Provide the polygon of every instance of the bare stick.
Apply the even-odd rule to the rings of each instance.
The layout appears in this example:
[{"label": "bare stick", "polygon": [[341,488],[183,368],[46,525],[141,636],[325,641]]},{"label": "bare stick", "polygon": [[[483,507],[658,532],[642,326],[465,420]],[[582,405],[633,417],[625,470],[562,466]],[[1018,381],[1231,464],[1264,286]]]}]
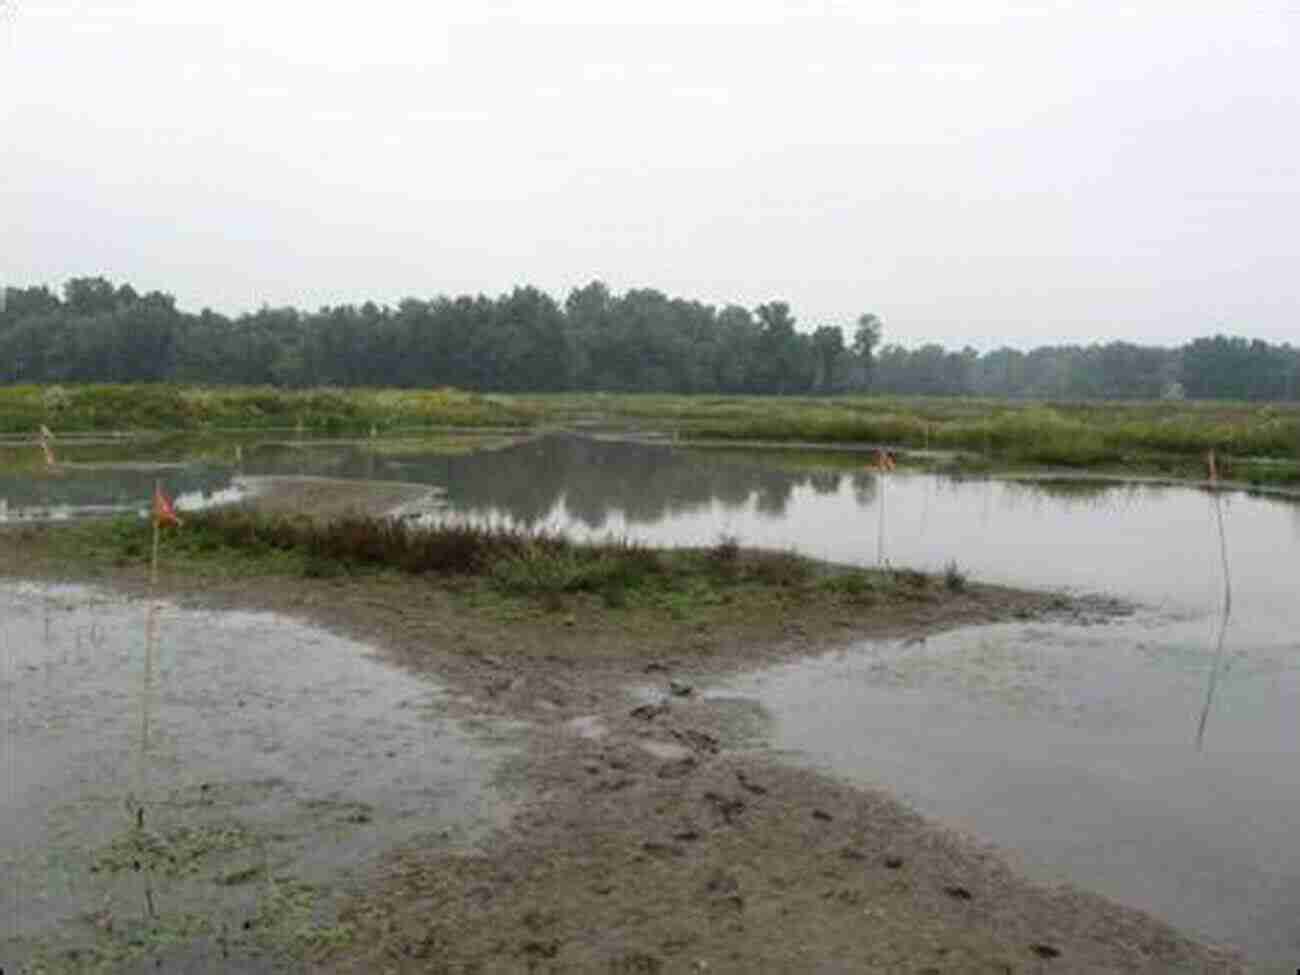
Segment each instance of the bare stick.
[{"label": "bare stick", "polygon": [[879,514],[878,527],[878,568],[884,569],[884,540],[885,518],[885,483],[886,479],[883,472],[877,474],[879,498],[878,507]]},{"label": "bare stick", "polygon": [[[160,519],[157,512],[151,508],[151,517],[153,524],[152,553],[151,562],[151,589],[156,590],[158,579],[158,567],[160,536]],[[161,488],[161,481],[156,481],[154,499],[152,504],[156,506]]]},{"label": "bare stick", "polygon": [[[1204,703],[1200,714],[1196,738],[1197,751],[1203,750],[1204,737],[1207,723],[1218,681],[1225,644],[1225,638],[1231,612],[1232,602],[1231,582],[1221,501],[1216,489],[1213,502],[1219,536],[1221,560],[1224,583],[1223,609]],[[1211,453],[1211,481],[1217,480],[1216,474]]]}]

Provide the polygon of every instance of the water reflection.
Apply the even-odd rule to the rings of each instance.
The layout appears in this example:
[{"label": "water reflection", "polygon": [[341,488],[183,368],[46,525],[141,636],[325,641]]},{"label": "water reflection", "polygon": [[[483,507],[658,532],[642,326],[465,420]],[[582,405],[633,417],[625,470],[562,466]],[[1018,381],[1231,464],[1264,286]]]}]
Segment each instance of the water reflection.
[{"label": "water reflection", "polygon": [[680,450],[667,445],[620,442],[556,434],[503,449],[463,455],[404,453],[392,457],[368,444],[305,446],[264,444],[243,453],[243,471],[249,475],[304,474],[333,477],[408,481],[445,487],[450,504],[461,512],[535,525],[554,521],[560,511],[564,519],[595,533],[618,524],[648,526],[679,515],[709,510],[736,511],[751,506],[762,515],[778,519],[788,515],[794,494],[802,490],[817,496],[835,496],[849,483],[863,506],[872,505],[876,490],[874,476],[863,470],[839,471],[822,467],[801,470],[773,464],[773,458],[748,452],[711,452]]},{"label": "water reflection", "polygon": [[602,441],[576,437],[547,437],[509,451],[447,459],[445,473],[449,501],[459,510],[502,515],[521,523],[536,524],[553,519],[561,508],[569,520],[591,531],[601,531],[613,523],[648,526],[679,515],[710,510],[737,511],[752,504],[757,513],[770,518],[784,518],[799,488],[821,496],[837,495],[845,481],[851,482],[862,504],[871,504],[876,488],[874,478],[865,472],[850,473],[821,469],[805,471],[783,469],[748,455],[685,451],[666,446]]}]

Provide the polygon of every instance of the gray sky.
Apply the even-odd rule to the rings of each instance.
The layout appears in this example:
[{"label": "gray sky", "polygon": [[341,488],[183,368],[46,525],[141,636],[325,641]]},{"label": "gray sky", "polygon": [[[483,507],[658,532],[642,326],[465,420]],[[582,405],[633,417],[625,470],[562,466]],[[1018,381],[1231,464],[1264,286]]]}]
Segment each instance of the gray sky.
[{"label": "gray sky", "polygon": [[303,305],[505,289],[530,282],[558,295],[593,278],[714,302],[788,299],[804,325],[848,323],[868,309],[884,317],[887,341],[989,347],[1116,339],[1173,344],[1218,328],[1274,340],[1300,341],[1300,0],[1172,0],[1045,2],[1014,0],[653,0],[369,0],[363,3],[9,0],[0,22],[0,273],[10,284],[59,283],[71,275],[100,274],[175,293],[184,307],[241,311],[266,303]]}]

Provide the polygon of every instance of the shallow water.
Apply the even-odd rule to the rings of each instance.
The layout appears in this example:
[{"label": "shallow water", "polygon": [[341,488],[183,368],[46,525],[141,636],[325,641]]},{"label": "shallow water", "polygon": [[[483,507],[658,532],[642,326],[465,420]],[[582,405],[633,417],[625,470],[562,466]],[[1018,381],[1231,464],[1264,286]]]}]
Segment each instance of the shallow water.
[{"label": "shallow water", "polygon": [[[1092,627],[1027,623],[969,628],[920,642],[869,642],[734,682],[714,693],[755,697],[776,715],[775,746],[844,778],[898,792],[921,810],[1000,845],[1030,873],[1047,881],[1068,880],[1156,914],[1186,929],[1245,948],[1260,971],[1294,972],[1300,953],[1300,755],[1300,504],[1228,491],[1220,495],[1235,599],[1222,661],[1213,654],[1224,590],[1212,493],[1189,488],[1117,483],[960,480],[902,473],[883,479],[859,469],[791,470],[789,456],[696,452],[590,443],[532,444],[535,473],[507,475],[501,456],[448,481],[450,498],[467,514],[548,525],[585,535],[622,535],[660,544],[710,544],[721,534],[851,564],[891,563],[939,570],[952,561],[978,580],[1119,596],[1142,606],[1133,616]],[[1211,671],[1219,675],[1198,737]]]},{"label": "shallow water", "polygon": [[[353,870],[417,834],[434,844],[464,843],[503,814],[486,785],[496,754],[441,715],[442,688],[377,661],[366,647],[272,614],[198,611],[117,597],[86,587],[0,584],[0,875],[0,964],[17,962],[39,948],[131,952],[124,926],[150,917],[144,887],[162,919],[197,918],[198,934],[181,940],[186,965],[210,961],[216,969],[274,948],[249,935],[244,955],[227,945],[218,965],[217,933],[223,924],[236,933],[266,910],[267,886],[303,885],[313,913],[326,918]],[[140,826],[181,858],[184,869],[113,869],[113,850],[141,835]],[[87,919],[107,910],[119,919],[112,936]]]},{"label": "shallow water", "polygon": [[1099,482],[960,480],[901,472],[882,479],[861,467],[861,458],[744,450],[710,451],[555,436],[480,455],[384,455],[364,445],[250,446],[204,488],[219,491],[234,474],[303,474],[407,481],[444,487],[453,510],[464,517],[550,526],[588,536],[622,535],[661,544],[707,545],[730,533],[746,544],[796,548],[808,555],[867,566],[885,562],[939,571],[952,561],[975,580],[1119,596],[1141,605],[1135,616],[1089,627],[1027,623],[971,628],[916,643],[863,643],[830,656],[750,676],[716,692],[753,697],[774,712],[776,747],[848,779],[897,791],[925,812],[1000,844],[1037,877],[1069,880],[1156,913],[1181,927],[1244,946],[1263,971],[1292,971],[1300,960],[1300,849],[1288,844],[1300,809],[1300,585],[1300,504],[1233,492],[1221,493],[1235,604],[1201,742],[1197,733],[1206,700],[1223,589],[1212,495],[1193,488]]}]

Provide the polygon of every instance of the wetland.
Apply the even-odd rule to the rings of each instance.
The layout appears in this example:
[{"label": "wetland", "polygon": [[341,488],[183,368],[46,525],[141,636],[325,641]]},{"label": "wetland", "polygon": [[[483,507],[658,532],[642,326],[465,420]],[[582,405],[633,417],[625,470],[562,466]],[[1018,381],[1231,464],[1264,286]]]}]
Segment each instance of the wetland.
[{"label": "wetland", "polygon": [[[1300,949],[1293,911],[1300,872],[1284,843],[1300,782],[1294,758],[1297,624],[1290,570],[1300,544],[1300,515],[1293,500],[1221,490],[1236,600],[1221,661],[1212,652],[1222,593],[1209,493],[1201,486],[1029,474],[1020,478],[942,474],[920,461],[883,477],[859,453],[695,448],[607,436],[496,434],[485,439],[249,437],[162,442],[143,452],[116,444],[66,447],[62,475],[5,467],[9,518],[0,534],[4,613],[8,823],[0,844],[25,884],[0,954],[34,971],[123,970],[159,959],[215,972],[230,964],[334,970],[639,971],[863,970],[1286,971]],[[570,540],[576,549],[652,552],[673,570],[611,596],[578,562],[522,585],[502,571],[434,574],[221,536],[221,501],[242,500],[261,524],[303,509],[325,520],[400,511],[409,532],[444,526]],[[160,588],[148,588],[148,525],[138,517],[159,477],[178,495],[187,526],[164,539]],[[1210,674],[1219,678],[1198,740]],[[719,557],[743,568],[717,576]]]}]

